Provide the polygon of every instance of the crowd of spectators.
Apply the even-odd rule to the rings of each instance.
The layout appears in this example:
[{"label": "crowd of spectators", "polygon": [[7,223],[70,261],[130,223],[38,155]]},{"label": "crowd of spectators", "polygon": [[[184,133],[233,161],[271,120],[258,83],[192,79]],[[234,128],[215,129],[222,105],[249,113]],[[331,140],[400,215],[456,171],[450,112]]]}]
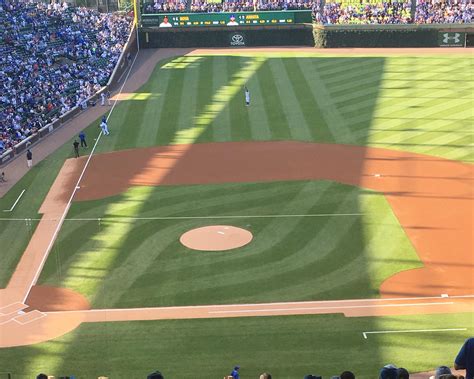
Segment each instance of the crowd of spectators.
[{"label": "crowd of spectators", "polygon": [[411,22],[410,10],[411,6],[409,2],[385,2],[382,3],[348,4],[344,5],[340,3],[327,3],[321,8],[315,6],[314,13],[315,21],[324,24],[407,24]]},{"label": "crowd of spectators", "polygon": [[474,5],[471,1],[459,1],[447,2],[435,1],[419,0],[416,7],[415,19],[415,23],[420,24],[447,23],[470,23],[473,21]]},{"label": "crowd of spectators", "polygon": [[221,0],[190,0],[190,5],[188,10],[185,0],[154,0],[154,3],[149,2],[144,5],[143,11],[148,14],[153,13],[176,13],[185,12],[204,13],[227,12],[277,11],[278,10],[311,10],[314,4],[313,0]]},{"label": "crowd of spectators", "polygon": [[313,16],[316,22],[327,24],[404,24],[415,23],[419,24],[434,23],[471,23],[474,7],[472,0],[417,0],[415,18],[411,14],[411,0],[370,2],[362,1],[326,1],[323,7],[320,0],[189,0],[189,8],[185,0],[154,0],[154,3],[147,3],[144,8],[144,13],[158,13],[191,12],[202,13],[225,12],[260,11],[301,10],[313,10]]},{"label": "crowd of spectators", "polygon": [[108,81],[130,32],[131,21],[128,17],[112,14],[101,14],[94,10],[85,8],[70,8],[66,2],[49,4],[32,2],[31,0],[0,0],[0,153],[20,142],[75,106],[87,107],[86,99],[98,91]]},{"label": "crowd of spectators", "polygon": [[188,0],[153,0],[155,1],[144,4],[143,13],[178,13],[187,11],[186,5]]}]

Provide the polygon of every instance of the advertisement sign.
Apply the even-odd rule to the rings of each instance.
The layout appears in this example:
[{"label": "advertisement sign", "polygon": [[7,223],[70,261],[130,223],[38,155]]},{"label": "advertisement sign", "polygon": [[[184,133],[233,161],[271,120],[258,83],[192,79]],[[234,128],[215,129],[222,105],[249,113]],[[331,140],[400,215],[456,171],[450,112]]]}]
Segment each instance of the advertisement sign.
[{"label": "advertisement sign", "polygon": [[229,45],[232,47],[241,47],[246,45],[245,40],[245,35],[242,33],[234,33],[230,34],[230,40]]},{"label": "advertisement sign", "polygon": [[438,42],[440,47],[465,47],[466,33],[462,32],[439,32],[438,37]]}]

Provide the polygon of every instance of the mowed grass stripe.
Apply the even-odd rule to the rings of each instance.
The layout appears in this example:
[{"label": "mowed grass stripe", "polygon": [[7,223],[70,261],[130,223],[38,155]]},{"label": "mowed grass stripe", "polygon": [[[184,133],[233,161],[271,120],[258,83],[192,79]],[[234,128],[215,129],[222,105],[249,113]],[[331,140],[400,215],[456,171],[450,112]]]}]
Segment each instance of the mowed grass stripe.
[{"label": "mowed grass stripe", "polygon": [[251,130],[251,136],[253,140],[272,140],[272,134],[269,126],[269,122],[267,114],[265,110],[264,98],[260,87],[258,78],[259,72],[257,71],[250,79],[248,82],[248,86],[251,97],[251,104],[249,108],[249,118]]},{"label": "mowed grass stripe", "polygon": [[[448,133],[456,132],[460,133],[464,133],[466,129],[469,130],[469,118],[467,119],[459,118],[461,119],[422,117],[404,117],[407,116],[412,116],[412,114],[408,113],[397,118],[379,117],[374,117],[370,130],[358,130],[354,133],[357,135],[364,135],[368,134],[376,135],[381,132],[404,131],[404,129],[419,129],[423,132],[431,132],[440,130],[444,130]],[[466,111],[462,111],[459,116],[456,114],[457,117],[463,117]],[[449,116],[454,117],[451,113]]]},{"label": "mowed grass stripe", "polygon": [[305,137],[307,140],[320,141],[331,141],[332,137],[319,105],[311,89],[311,83],[308,83],[300,65],[298,60],[284,60],[284,71],[285,75],[288,79],[289,85],[297,103],[294,110],[302,115],[303,120],[299,122],[301,126],[297,124],[291,125],[291,129],[304,127]]},{"label": "mowed grass stripe", "polygon": [[165,93],[165,98],[162,110],[159,119],[159,130],[155,139],[155,145],[169,145],[174,139],[179,116],[178,111],[178,106],[181,101],[184,88],[184,77],[182,69],[174,68],[168,68],[171,72],[167,85]]},{"label": "mowed grass stripe", "polygon": [[334,96],[333,99],[335,106],[339,108],[349,101],[356,99],[364,98],[369,97],[373,97],[377,96],[379,90],[376,86],[372,87],[359,87],[338,96]]},{"label": "mowed grass stripe", "polygon": [[[415,119],[403,120],[407,123],[414,122],[421,119],[421,123],[429,124],[431,120],[425,120],[422,116],[429,115],[433,115],[433,121],[437,120],[436,114],[437,115],[451,114],[459,110],[462,112],[466,110],[465,105],[454,101],[447,103],[443,104],[443,106],[439,105],[435,108],[431,108],[425,109],[418,111],[414,111],[410,116],[419,116]],[[380,124],[384,129],[389,129],[400,125],[401,121],[396,119],[386,120]],[[383,142],[391,137],[388,135],[385,136],[378,134],[377,136],[373,136],[373,140],[379,142]],[[450,123],[450,121],[445,121],[445,123]],[[435,109],[440,110],[437,113]],[[414,136],[409,137],[414,139]],[[424,140],[423,136],[421,140]],[[441,110],[438,109],[441,107]]]},{"label": "mowed grass stripe", "polygon": [[[251,130],[248,109],[245,104],[245,100],[243,88],[231,98],[228,104],[230,116],[230,123],[232,140],[236,141],[243,140],[251,140]],[[226,59],[228,76],[229,80],[228,85],[232,85],[233,81],[239,76],[239,73],[251,58],[245,57],[239,57],[235,59]]]},{"label": "mowed grass stripe", "polygon": [[[200,63],[197,69],[198,75],[197,85],[195,88],[191,88],[188,92],[190,96],[194,97],[194,106],[193,108],[194,116],[191,127],[198,127],[197,122],[201,112],[210,104],[215,93],[213,90],[214,82],[214,76],[213,76],[215,57],[205,57]],[[188,143],[213,141],[213,124],[214,120],[209,119],[204,126],[204,128],[201,132],[196,141],[190,141]],[[199,127],[203,125],[200,123]]]},{"label": "mowed grass stripe", "polygon": [[[223,142],[232,141],[230,122],[230,113],[229,106],[226,106],[217,116],[212,123],[213,139],[216,142]],[[227,57],[221,57],[217,56],[213,57],[214,61],[213,65],[214,69],[213,75],[212,88],[214,95],[222,87],[228,84],[229,78],[227,70]],[[196,109],[196,113],[200,112]],[[199,97],[199,94],[195,95]]]},{"label": "mowed grass stripe", "polygon": [[393,138],[397,138],[399,140],[420,136],[426,133],[429,133],[433,135],[444,136],[446,135],[446,129],[449,128],[450,134],[455,134],[458,136],[462,136],[466,133],[461,133],[457,130],[453,129],[459,127],[457,121],[447,121],[443,120],[433,121],[432,123],[421,120],[406,120],[402,125],[392,128],[378,128],[374,126],[369,131],[370,138],[374,140],[377,138],[387,138],[388,141],[393,140]]},{"label": "mowed grass stripe", "polygon": [[[181,97],[181,101],[176,105],[178,116],[175,133],[172,141],[175,143],[193,143],[196,141],[186,139],[181,137],[180,132],[184,131],[194,126],[194,115],[196,114],[197,104],[200,98],[199,83],[202,67],[204,67],[208,64],[202,60],[197,60],[196,62],[190,65],[185,69],[182,69],[184,78],[184,86]],[[211,86],[209,90],[213,90]],[[212,86],[212,81],[209,85]]]},{"label": "mowed grass stripe", "polygon": [[350,82],[355,79],[363,77],[366,78],[372,76],[376,76],[381,77],[383,73],[384,69],[383,63],[383,59],[372,60],[374,61],[369,61],[366,65],[356,68],[349,66],[344,68],[346,69],[338,73],[324,78],[324,81],[328,87],[337,87],[342,84]]},{"label": "mowed grass stripe", "polygon": [[286,66],[287,59],[271,59],[272,70],[274,73],[275,80],[278,87],[284,89],[287,100],[283,104],[283,110],[287,118],[292,139],[309,141],[314,139],[311,132],[311,124],[308,124],[303,114],[303,110],[304,106],[300,103],[298,96],[298,91],[302,89],[299,86],[292,82],[292,79],[288,77]]},{"label": "mowed grass stripe", "polygon": [[[459,127],[457,120],[452,121],[444,120],[430,121],[419,119],[417,120],[405,120],[403,126],[404,130],[399,127],[395,128],[379,129],[370,133],[372,140],[379,142],[390,141],[394,135],[395,136],[400,139],[409,139],[418,142],[426,142],[439,137],[444,138],[452,138],[454,135],[456,139],[465,135]],[[448,133],[444,132],[448,128]]]},{"label": "mowed grass stripe", "polygon": [[[350,72],[355,76],[357,76],[356,72],[370,64],[370,58],[325,58],[323,59],[301,59],[301,61],[304,65],[314,63],[317,67],[319,71],[321,79],[328,80],[333,78],[337,78],[340,74],[344,74]],[[320,63],[325,62],[327,63]]]},{"label": "mowed grass stripe", "polygon": [[270,128],[273,140],[286,140],[291,139],[291,134],[288,125],[288,121],[284,112],[283,111],[283,104],[277,87],[275,84],[275,80],[270,66],[271,64],[269,59],[263,63],[258,72],[258,80],[263,99],[264,108],[268,118],[269,128]]},{"label": "mowed grass stripe", "polygon": [[159,119],[162,112],[166,97],[166,88],[168,87],[168,83],[172,70],[162,68],[162,67],[155,69],[154,73],[145,87],[142,90],[151,93],[153,97],[153,101],[145,101],[150,104],[146,108],[145,113],[144,124],[142,125],[135,124],[135,129],[134,133],[138,135],[137,142],[137,146],[143,147],[154,146],[160,127]]},{"label": "mowed grass stripe", "polygon": [[310,64],[301,68],[304,76],[308,83],[313,83],[310,87],[312,93],[317,102],[319,109],[320,109],[328,131],[331,135],[330,139],[326,139],[327,142],[333,142],[346,143],[351,140],[351,129],[348,123],[334,103],[332,97],[331,89],[326,86],[325,80],[321,79],[316,64]]}]

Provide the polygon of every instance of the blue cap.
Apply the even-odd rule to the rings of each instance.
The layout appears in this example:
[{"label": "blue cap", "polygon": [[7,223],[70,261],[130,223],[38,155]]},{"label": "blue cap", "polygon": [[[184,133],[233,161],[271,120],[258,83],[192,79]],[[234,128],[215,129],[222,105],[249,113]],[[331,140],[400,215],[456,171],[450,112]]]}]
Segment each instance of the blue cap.
[{"label": "blue cap", "polygon": [[398,377],[398,372],[397,368],[393,365],[390,364],[383,367],[380,372],[380,379],[397,379]]}]

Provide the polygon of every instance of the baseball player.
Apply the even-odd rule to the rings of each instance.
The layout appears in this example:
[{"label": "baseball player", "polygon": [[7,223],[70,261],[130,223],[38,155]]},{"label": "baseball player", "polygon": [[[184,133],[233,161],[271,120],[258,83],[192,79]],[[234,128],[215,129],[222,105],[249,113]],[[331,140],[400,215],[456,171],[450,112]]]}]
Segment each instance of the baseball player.
[{"label": "baseball player", "polygon": [[109,135],[110,134],[108,130],[107,121],[105,115],[102,119],[100,126],[103,134],[105,135]]},{"label": "baseball player", "polygon": [[246,106],[249,106],[250,104],[250,93],[247,87],[245,85],[244,89],[245,87],[245,98]]}]

